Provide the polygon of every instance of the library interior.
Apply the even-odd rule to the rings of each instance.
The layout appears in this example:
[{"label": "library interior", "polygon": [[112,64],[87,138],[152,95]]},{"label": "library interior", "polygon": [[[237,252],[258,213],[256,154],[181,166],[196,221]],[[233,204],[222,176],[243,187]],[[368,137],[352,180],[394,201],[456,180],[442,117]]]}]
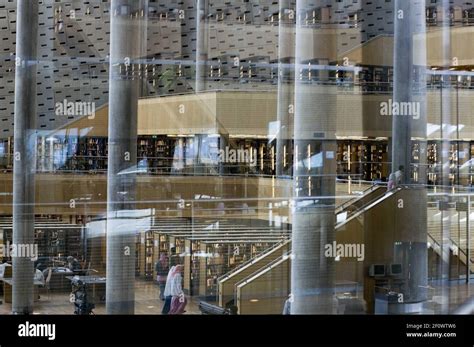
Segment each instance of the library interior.
[{"label": "library interior", "polygon": [[279,0],[86,0],[0,0],[0,225],[0,314],[379,314],[449,314],[474,310],[474,236],[473,229],[474,155],[474,3],[462,0]]}]

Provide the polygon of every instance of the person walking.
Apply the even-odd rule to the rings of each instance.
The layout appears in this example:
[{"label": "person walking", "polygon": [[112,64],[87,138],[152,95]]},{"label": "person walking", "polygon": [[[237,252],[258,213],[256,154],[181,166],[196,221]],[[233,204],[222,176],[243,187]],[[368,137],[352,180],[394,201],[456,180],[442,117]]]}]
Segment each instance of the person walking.
[{"label": "person walking", "polygon": [[162,314],[165,315],[169,314],[169,313],[171,306],[172,297],[171,293],[172,279],[175,273],[174,273],[176,266],[172,266],[174,267],[171,267],[168,273],[165,286],[164,295],[165,300],[164,305],[162,309]]},{"label": "person walking", "polygon": [[397,171],[389,175],[389,179],[387,187],[387,191],[389,191],[400,185],[403,181],[404,171],[404,166],[401,165]]},{"label": "person walking", "polygon": [[403,183],[404,177],[404,166],[400,165],[398,170],[395,173],[395,186],[398,186]]},{"label": "person walking", "polygon": [[159,260],[156,264],[155,268],[157,275],[157,282],[159,286],[160,292],[159,296],[160,300],[164,301],[165,299],[164,293],[167,280],[167,277],[169,269],[168,260],[166,254],[162,253]]},{"label": "person walking", "polygon": [[389,178],[389,179],[387,187],[387,191],[389,191],[395,188],[395,186],[396,178],[395,173],[390,173]]},{"label": "person walking", "polygon": [[185,312],[186,300],[182,286],[182,274],[184,267],[183,265],[177,265],[174,269],[174,274],[172,275],[170,292],[172,297],[171,306],[169,313],[174,315],[181,314]]}]

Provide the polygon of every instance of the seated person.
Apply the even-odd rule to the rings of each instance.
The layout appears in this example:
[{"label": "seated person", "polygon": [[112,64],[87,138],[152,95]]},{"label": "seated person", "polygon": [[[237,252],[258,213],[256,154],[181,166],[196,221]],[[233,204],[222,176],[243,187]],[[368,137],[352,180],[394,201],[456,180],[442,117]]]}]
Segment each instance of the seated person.
[{"label": "seated person", "polygon": [[[42,264],[38,264],[36,267],[34,275],[34,279],[35,283],[37,281],[41,282],[41,286],[44,286],[45,284],[45,278],[42,271],[40,269],[40,265]],[[37,296],[38,301],[40,298],[39,292],[36,294]],[[36,286],[36,283],[35,284]]]},{"label": "seated person", "polygon": [[7,266],[11,266],[11,265],[7,263],[2,263],[4,264],[0,264],[0,278],[3,278],[4,276],[5,270]]},{"label": "seated person", "polygon": [[43,271],[48,268],[51,264],[50,259],[49,257],[38,257],[34,264],[35,264],[35,268],[39,269],[39,270]]},{"label": "seated person", "polygon": [[40,265],[39,263],[35,270],[34,279],[36,281],[40,281],[44,286],[45,280],[45,278],[43,272],[39,269]]},{"label": "seated person", "polygon": [[78,261],[78,260],[71,256],[68,256],[67,259],[67,268],[68,268],[72,271],[81,270],[81,267],[79,262]]}]

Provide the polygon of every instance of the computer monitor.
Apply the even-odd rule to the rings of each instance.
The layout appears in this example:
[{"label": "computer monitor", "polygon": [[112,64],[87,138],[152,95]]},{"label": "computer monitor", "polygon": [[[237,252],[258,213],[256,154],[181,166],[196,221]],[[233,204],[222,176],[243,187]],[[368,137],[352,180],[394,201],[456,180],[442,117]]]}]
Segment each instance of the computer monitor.
[{"label": "computer monitor", "polygon": [[392,264],[390,264],[389,269],[389,275],[393,276],[397,276],[402,274],[402,264],[396,263]]},{"label": "computer monitor", "polygon": [[385,265],[383,264],[372,264],[369,269],[369,275],[372,277],[376,277],[385,276]]}]

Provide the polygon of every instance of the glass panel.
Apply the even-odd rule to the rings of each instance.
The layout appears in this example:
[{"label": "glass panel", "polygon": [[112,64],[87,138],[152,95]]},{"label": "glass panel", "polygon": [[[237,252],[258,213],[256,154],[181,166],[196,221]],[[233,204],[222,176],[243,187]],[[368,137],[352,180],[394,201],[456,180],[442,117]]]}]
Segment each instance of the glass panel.
[{"label": "glass panel", "polygon": [[450,314],[471,296],[474,266],[471,202],[474,171],[474,130],[471,122],[473,75],[471,40],[474,4],[464,1],[257,0],[241,1],[91,0],[84,2],[69,0],[0,0],[1,47],[0,72],[0,275],[3,298],[0,314],[190,314],[211,313],[264,314]]}]

